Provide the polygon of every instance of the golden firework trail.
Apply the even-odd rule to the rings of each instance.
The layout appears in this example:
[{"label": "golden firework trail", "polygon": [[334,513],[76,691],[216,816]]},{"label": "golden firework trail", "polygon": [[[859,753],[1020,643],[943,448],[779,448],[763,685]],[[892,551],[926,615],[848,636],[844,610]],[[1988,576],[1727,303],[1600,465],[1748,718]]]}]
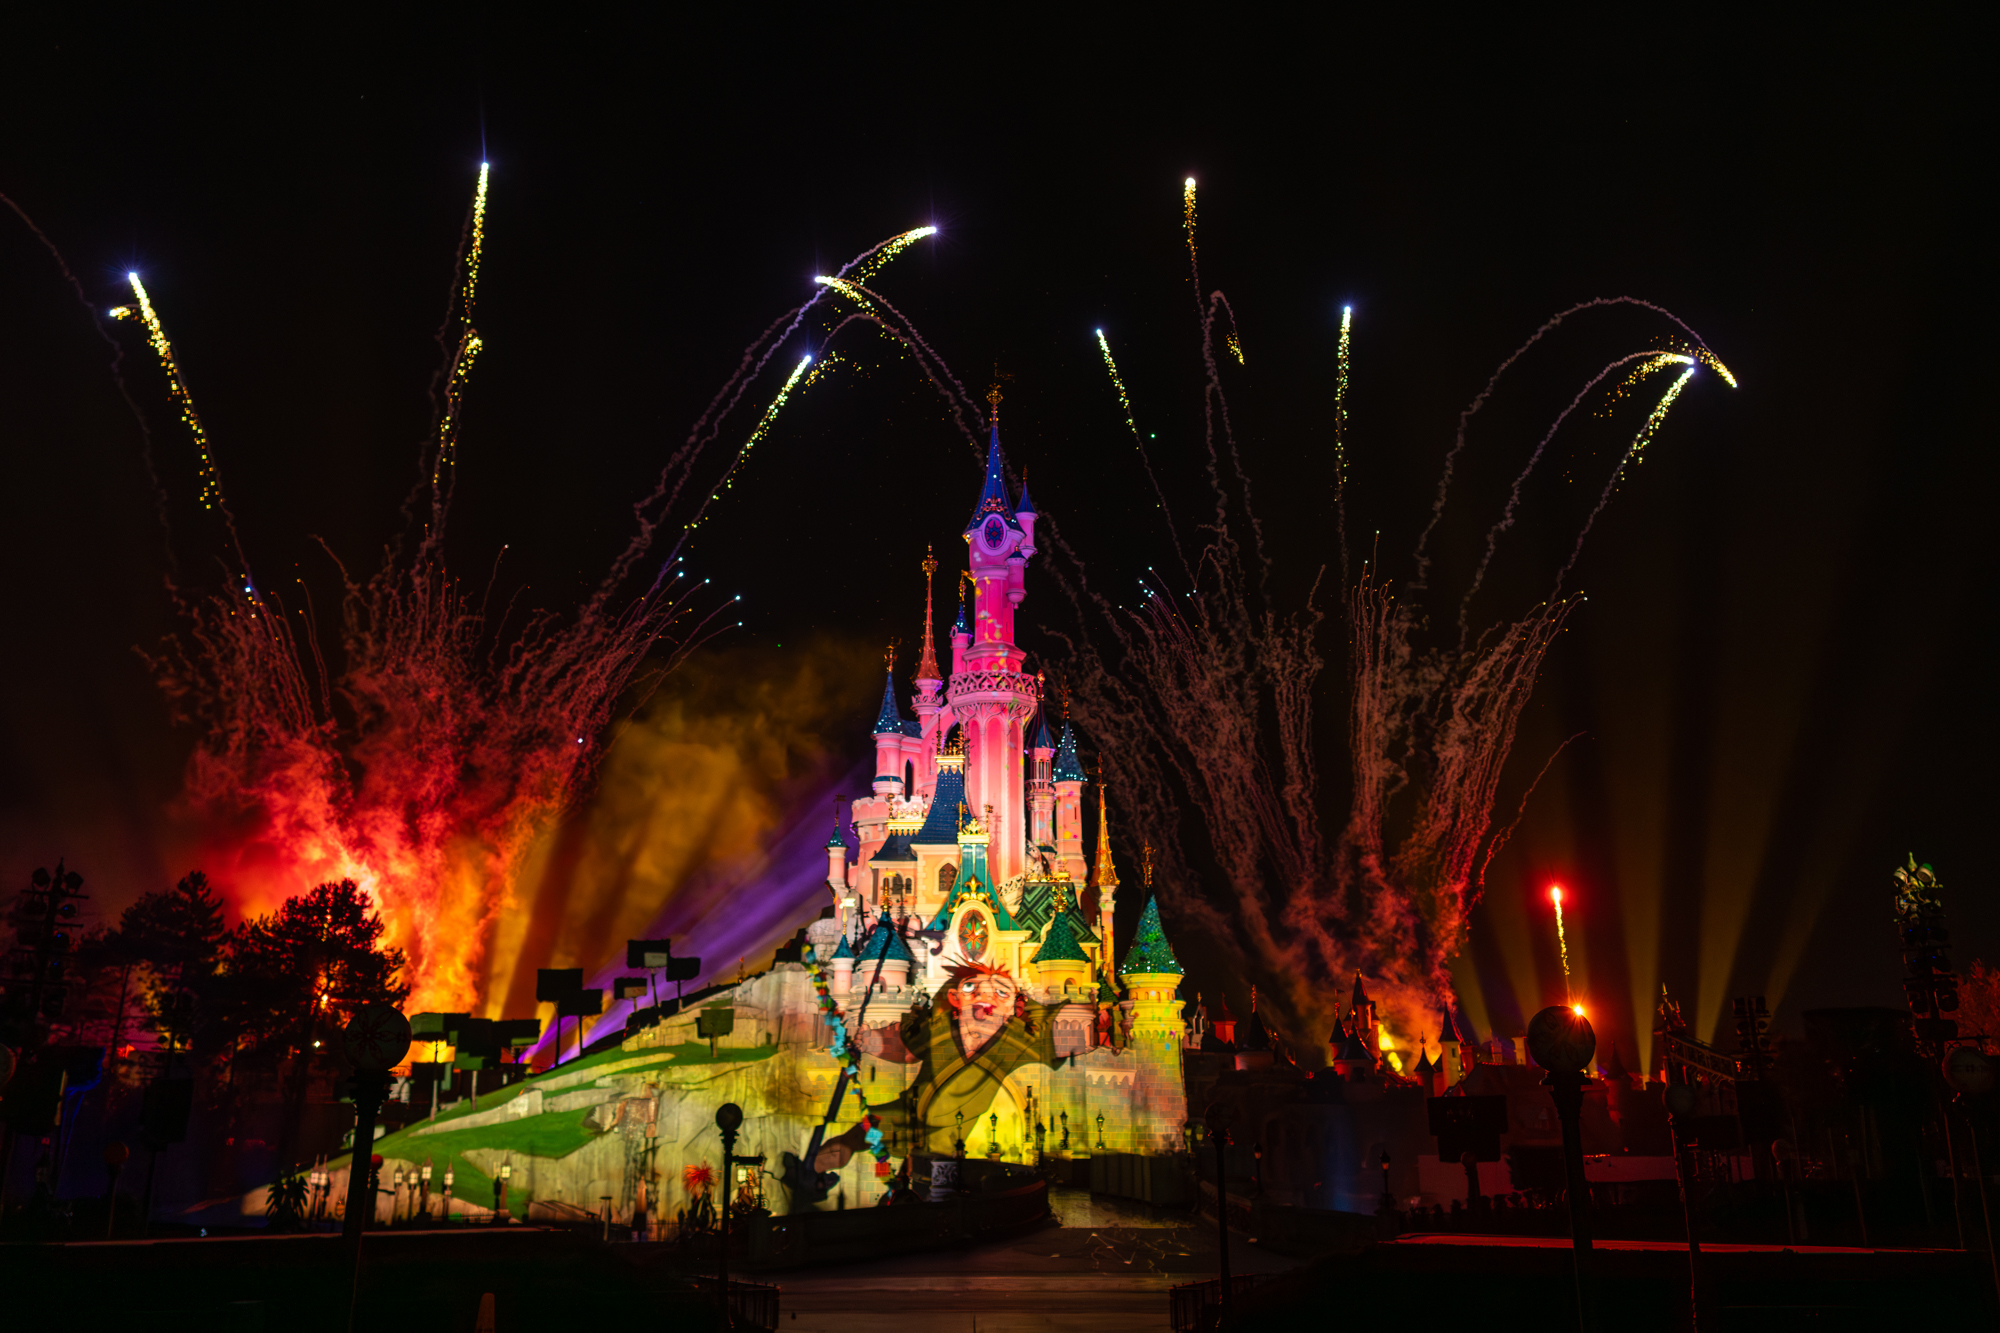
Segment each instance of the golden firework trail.
[{"label": "golden firework trail", "polygon": [[1184,180],[1184,234],[1192,260],[1196,254],[1196,196],[1197,184],[1194,177],[1190,176]]},{"label": "golden firework trail", "polygon": [[757,424],[695,515],[684,527],[691,531],[705,521],[709,504],[720,499],[723,492],[733,488],[733,476],[753,449],[764,439],[793,392],[801,386],[801,381],[808,385],[824,369],[832,365],[836,358],[830,357],[817,364],[810,354],[803,356],[760,418]]},{"label": "golden firework trail", "polygon": [[1346,435],[1348,416],[1347,402],[1351,367],[1351,306],[1343,306],[1336,362],[1336,389],[1333,410],[1337,492],[1343,490],[1347,476]]},{"label": "golden firework trail", "polygon": [[851,270],[853,282],[864,286],[884,267],[915,242],[936,235],[938,228],[932,225],[918,228],[901,234],[884,243],[869,255],[858,262]]},{"label": "golden firework trail", "polygon": [[1573,1003],[1569,956],[1567,952],[1566,935],[1562,905],[1563,893],[1560,886],[1553,886],[1549,892],[1554,906],[1561,962],[1565,983],[1566,1002]]},{"label": "golden firework trail", "polygon": [[130,271],[126,276],[137,301],[136,307],[118,306],[108,312],[116,319],[139,318],[146,327],[149,341],[168,379],[170,395],[194,440],[198,454],[201,480],[199,499],[205,509],[226,509],[210,443],[178,366],[171,342],[138,274]]},{"label": "golden firework trail", "polygon": [[467,270],[462,305],[463,319],[470,325],[483,248],[484,226],[490,169],[490,163],[481,163],[473,207],[470,245],[467,258]]},{"label": "golden firework trail", "polygon": [[1102,356],[1117,393],[1128,429],[1132,433],[1136,446],[1139,440],[1129,396],[1103,331],[1098,328],[1095,332]]},{"label": "golden firework trail", "polygon": [[445,470],[454,466],[456,459],[456,435],[461,418],[464,388],[475,360],[484,345],[472,323],[484,240],[484,222],[487,205],[490,165],[482,162],[475,191],[461,300],[461,317],[464,328],[446,383],[444,408],[440,418],[432,478],[434,491],[439,485]]}]

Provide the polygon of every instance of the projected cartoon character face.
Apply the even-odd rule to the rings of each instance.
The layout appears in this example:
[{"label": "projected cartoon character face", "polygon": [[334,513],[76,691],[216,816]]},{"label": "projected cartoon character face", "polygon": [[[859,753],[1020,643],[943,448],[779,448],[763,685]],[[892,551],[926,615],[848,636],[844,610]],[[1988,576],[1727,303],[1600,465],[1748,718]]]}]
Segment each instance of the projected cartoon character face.
[{"label": "projected cartoon character face", "polygon": [[955,968],[948,974],[946,993],[960,1047],[968,1058],[977,1054],[997,1038],[1011,1019],[1027,1015],[1017,982],[1003,968],[983,963],[967,963]]}]

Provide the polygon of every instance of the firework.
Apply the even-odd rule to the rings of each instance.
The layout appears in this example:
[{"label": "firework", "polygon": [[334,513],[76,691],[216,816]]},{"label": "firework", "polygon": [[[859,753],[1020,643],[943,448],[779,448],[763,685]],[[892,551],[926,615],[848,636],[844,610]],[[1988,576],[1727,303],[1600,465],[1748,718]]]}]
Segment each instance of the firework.
[{"label": "firework", "polygon": [[[1263,984],[1270,1020],[1297,1049],[1310,1049],[1332,1021],[1338,978],[1364,972],[1392,1030],[1411,1035],[1453,1001],[1450,968],[1493,856],[1515,827],[1493,820],[1498,787],[1544,662],[1575,601],[1556,596],[1456,646],[1430,644],[1424,606],[1425,542],[1439,518],[1468,425],[1507,370],[1564,318],[1594,306],[1624,304],[1653,309],[1700,346],[1691,329],[1658,307],[1626,297],[1589,302],[1558,314],[1513,353],[1460,418],[1431,515],[1413,553],[1414,578],[1392,586],[1373,557],[1343,595],[1348,681],[1345,762],[1351,800],[1339,824],[1323,824],[1328,808],[1313,704],[1321,693],[1323,612],[1310,596],[1289,608],[1274,600],[1249,487],[1241,481],[1228,404],[1212,355],[1214,321],[1229,314],[1221,293],[1199,293],[1204,353],[1204,441],[1213,500],[1197,589],[1182,603],[1149,594],[1124,611],[1092,588],[1075,553],[1051,532],[1052,570],[1085,626],[1066,665],[1077,720],[1093,735],[1131,835],[1158,848],[1161,903],[1189,929],[1223,944],[1247,978]],[[1337,506],[1345,490],[1352,314],[1344,310],[1336,365],[1333,482]],[[1204,885],[1179,837],[1191,813],[1207,838],[1200,860],[1222,878]],[[1617,474],[1655,437],[1681,382],[1651,412]],[[1637,353],[1650,371],[1689,366],[1662,352]],[[1191,185],[1184,213],[1191,271],[1197,276]],[[1579,405],[1608,376],[1634,363],[1618,359],[1576,398]]]},{"label": "firework", "polygon": [[198,461],[200,484],[197,496],[204,509],[227,511],[212,447],[181,372],[171,343],[138,273],[130,272],[126,276],[137,302],[136,307],[122,306],[112,308],[108,313],[115,319],[139,318],[146,330],[148,340],[167,378],[170,397],[195,446]]},{"label": "firework", "polygon": [[1112,354],[1107,338],[1100,327],[1095,333],[1102,357],[1117,395],[1126,425],[1157,498],[1157,507],[1167,526],[1170,542],[1190,586],[1195,582],[1184,553],[1172,513],[1150,460],[1150,455],[1137,429],[1129,394]]},{"label": "firework", "polygon": [[[265,909],[320,880],[355,878],[385,919],[385,942],[407,952],[415,1008],[496,1012],[525,942],[498,928],[530,844],[555,823],[594,774],[618,700],[644,692],[721,626],[738,599],[718,599],[685,573],[681,544],[796,394],[833,358],[802,356],[718,476],[698,478],[693,469],[755,377],[814,302],[783,316],[750,350],[673,461],[682,468],[672,494],[693,479],[707,496],[654,576],[635,594],[619,593],[625,574],[647,553],[659,513],[654,511],[593,598],[568,617],[540,612],[508,636],[443,563],[443,539],[464,394],[482,343],[472,323],[482,260],[490,174],[481,167],[445,327],[437,425],[424,444],[432,501],[413,555],[389,558],[371,578],[344,578],[334,667],[328,668],[309,600],[288,609],[244,575],[226,594],[186,599],[187,628],[154,662],[176,708],[203,730],[186,778],[181,811],[210,833],[203,859],[247,913]],[[227,513],[212,450],[157,312],[135,275],[136,310],[167,376],[169,393],[200,453],[203,504]],[[841,273],[873,272],[934,229],[918,229],[865,251]]]},{"label": "firework", "polygon": [[1560,958],[1565,984],[1566,1003],[1573,1003],[1573,990],[1571,986],[1571,972],[1566,937],[1563,908],[1563,890],[1559,885],[1550,887],[1550,897],[1553,904]]},{"label": "firework", "polygon": [[1137,448],[1138,435],[1128,391],[1117,367],[1107,340],[1101,328],[1095,332],[1103,360],[1118,397],[1123,417]]}]

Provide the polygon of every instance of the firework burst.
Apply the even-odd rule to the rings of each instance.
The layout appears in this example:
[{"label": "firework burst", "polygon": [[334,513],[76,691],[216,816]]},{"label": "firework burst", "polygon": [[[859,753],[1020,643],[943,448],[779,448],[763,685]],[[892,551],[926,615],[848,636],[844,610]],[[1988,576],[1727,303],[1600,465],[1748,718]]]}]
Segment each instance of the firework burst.
[{"label": "firework burst", "polygon": [[[301,583],[294,604],[259,587],[230,530],[234,570],[225,593],[177,592],[186,627],[153,658],[160,681],[179,713],[203,733],[185,778],[184,811],[205,834],[204,861],[246,911],[260,911],[318,881],[352,877],[371,895],[387,926],[385,942],[406,951],[414,1008],[491,1011],[488,978],[511,973],[514,961],[486,955],[529,845],[572,805],[595,774],[615,711],[643,695],[722,625],[729,606],[683,572],[687,543],[790,401],[831,359],[802,356],[719,474],[702,471],[704,455],[765,366],[815,309],[819,293],[781,318],[753,344],[637,510],[638,532],[591,598],[570,616],[539,612],[513,630],[449,570],[442,555],[464,400],[482,343],[474,325],[490,178],[483,165],[462,240],[452,301],[438,340],[445,355],[436,388],[436,418],[422,458],[420,541],[364,579],[343,573],[334,667]],[[118,311],[142,321],[198,458],[201,503],[228,518],[216,459],[156,309],[135,274],[136,307]],[[855,287],[935,228],[899,234],[857,257],[840,271]],[[701,494],[664,556],[652,541],[679,499]],[[652,576],[631,592],[631,575],[657,560]]]}]

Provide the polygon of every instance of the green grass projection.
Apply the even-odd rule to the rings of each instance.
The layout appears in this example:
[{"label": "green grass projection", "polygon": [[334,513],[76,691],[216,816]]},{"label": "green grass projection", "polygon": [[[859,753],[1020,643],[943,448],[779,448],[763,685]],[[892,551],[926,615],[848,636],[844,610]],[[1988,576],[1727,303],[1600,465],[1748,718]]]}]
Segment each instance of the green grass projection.
[{"label": "green grass projection", "polygon": [[[426,1120],[376,1140],[374,1151],[387,1159],[433,1163],[433,1194],[442,1192],[442,1177],[448,1165],[454,1171],[454,1197],[484,1208],[493,1205],[493,1178],[462,1155],[468,1151],[493,1149],[550,1160],[561,1159],[603,1136],[586,1124],[594,1106],[457,1129],[446,1128],[452,1121],[505,1105],[519,1095],[542,1087],[547,1079],[572,1076],[606,1064],[625,1063],[619,1075],[648,1075],[687,1067],[758,1062],[776,1054],[777,1046],[723,1049],[712,1058],[705,1040],[639,1053],[614,1050],[595,1053],[509,1087],[482,1094],[475,1103],[469,1098],[440,1113],[433,1133],[416,1133],[431,1123]],[[509,1210],[519,1217],[534,1196],[521,1181],[510,1183]],[[558,1095],[590,1086],[587,1079],[548,1094]],[[329,1161],[330,1168],[343,1164],[345,1156]]]}]

